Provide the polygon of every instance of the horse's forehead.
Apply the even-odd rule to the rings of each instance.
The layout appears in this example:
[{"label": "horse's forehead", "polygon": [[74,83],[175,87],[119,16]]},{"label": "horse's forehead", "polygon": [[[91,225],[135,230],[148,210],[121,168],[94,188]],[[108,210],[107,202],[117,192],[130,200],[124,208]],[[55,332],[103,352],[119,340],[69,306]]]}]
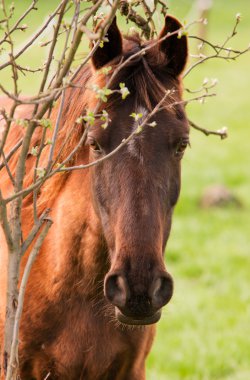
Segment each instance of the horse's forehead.
[{"label": "horse's forehead", "polygon": [[[145,121],[149,114],[149,110],[145,107],[141,105],[139,105],[135,110],[134,121],[132,129],[133,132],[137,130],[140,126],[140,125],[144,124]],[[138,133],[139,135],[139,131],[138,129]]]},{"label": "horse's forehead", "polygon": [[145,133],[144,135],[143,130],[140,130],[140,126],[143,125],[142,129],[146,127],[145,123],[147,118],[149,115],[150,111],[144,106],[139,105],[135,110],[134,115],[134,121],[132,125],[132,129],[131,133],[136,133],[135,138],[133,138],[128,142],[127,146],[128,152],[134,157],[135,157],[139,158],[141,162],[143,159],[141,147],[142,143],[143,145],[143,140],[145,137]]}]

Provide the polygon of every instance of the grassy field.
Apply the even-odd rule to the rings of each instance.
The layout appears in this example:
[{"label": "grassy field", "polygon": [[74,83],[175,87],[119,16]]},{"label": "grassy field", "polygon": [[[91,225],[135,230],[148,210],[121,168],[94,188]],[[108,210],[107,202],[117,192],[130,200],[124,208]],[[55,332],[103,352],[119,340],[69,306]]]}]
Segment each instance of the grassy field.
[{"label": "grassy field", "polygon": [[[188,106],[188,115],[195,122],[204,127],[214,129],[229,126],[229,139],[222,141],[216,137],[207,137],[196,131],[191,132],[191,146],[183,161],[183,172],[182,191],[179,203],[176,209],[172,231],[166,252],[166,263],[175,280],[175,292],[172,301],[165,309],[162,319],[159,324],[157,337],[148,361],[147,372],[148,380],[250,380],[250,196],[250,144],[249,122],[250,118],[249,92],[250,86],[250,53],[235,62],[213,61],[195,70],[185,82],[186,87],[196,89],[205,77],[218,78],[217,97],[209,100],[203,105],[197,103]],[[242,48],[250,43],[250,12],[249,1],[245,0],[234,1],[214,0],[214,6],[208,25],[208,36],[212,41],[220,43],[231,33],[236,13],[240,12],[242,16],[239,33],[230,46]],[[244,206],[240,209],[233,207],[208,209],[204,210],[199,207],[199,200],[205,188],[215,184],[223,184],[238,196]],[[180,19],[189,21],[195,18],[194,0],[173,0],[168,2],[171,14],[177,15]],[[36,65],[43,52],[36,47],[31,54],[30,65]],[[29,21],[31,30],[35,30],[41,21],[33,16]],[[24,92],[33,92],[34,80],[25,85],[23,81]],[[48,12],[48,3],[42,0],[43,14]],[[23,0],[20,4],[20,11],[30,1]],[[0,74],[0,81],[6,82],[6,75]],[[50,1],[51,9],[56,2]]]}]

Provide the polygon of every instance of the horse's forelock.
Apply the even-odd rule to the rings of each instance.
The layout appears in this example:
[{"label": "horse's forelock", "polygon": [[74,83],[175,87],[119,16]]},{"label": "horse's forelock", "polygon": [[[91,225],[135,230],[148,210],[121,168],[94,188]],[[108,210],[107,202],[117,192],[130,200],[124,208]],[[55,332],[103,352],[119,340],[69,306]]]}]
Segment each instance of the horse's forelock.
[{"label": "horse's forelock", "polygon": [[[108,74],[105,74],[105,70],[100,70],[94,73],[91,81],[100,88],[106,87],[111,77],[113,78],[109,88],[116,90],[120,90],[120,83],[125,83],[130,93],[130,97],[134,97],[135,108],[141,105],[151,111],[157,103],[163,98],[167,90],[173,90],[179,93],[180,89],[180,84],[178,80],[171,75],[166,66],[167,60],[166,56],[159,50],[157,45],[154,45],[154,41],[144,43],[137,33],[134,35],[125,37],[123,45],[124,49],[123,54],[123,60],[119,56],[105,66],[111,68]],[[108,102],[101,105],[100,109],[111,110],[115,112],[118,103],[122,103],[121,96],[116,93],[108,97]],[[95,109],[98,100],[94,91],[88,93],[88,108],[92,110]],[[138,54],[146,46],[153,42],[152,48],[147,50],[146,53]],[[166,100],[166,105],[173,103],[173,96],[170,95]],[[127,64],[119,71],[119,65],[123,64],[128,60]],[[169,108],[170,113],[174,110]],[[135,54],[137,55],[131,59]]]}]

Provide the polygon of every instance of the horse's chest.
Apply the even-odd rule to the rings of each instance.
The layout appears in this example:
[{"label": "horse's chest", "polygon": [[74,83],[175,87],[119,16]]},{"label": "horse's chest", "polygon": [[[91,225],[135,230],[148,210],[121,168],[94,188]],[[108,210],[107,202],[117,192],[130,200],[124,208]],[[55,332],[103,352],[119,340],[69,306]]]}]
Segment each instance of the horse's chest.
[{"label": "horse's chest", "polygon": [[98,378],[97,374],[101,373],[107,369],[121,352],[126,348],[118,331],[111,331],[110,327],[102,320],[106,318],[95,317],[88,312],[81,315],[69,316],[65,322],[65,325],[58,335],[54,342],[50,345],[49,349],[61,376],[65,373],[59,369],[63,366],[66,369],[65,376],[68,371],[71,376],[74,372],[76,376],[71,379],[80,379],[82,375],[84,379]]},{"label": "horse's chest", "polygon": [[[123,377],[118,374],[126,371],[125,367],[132,367],[136,361],[141,360],[141,352],[148,351],[152,338],[152,329],[148,328],[134,331],[118,327],[115,322],[112,322],[111,315],[107,316],[102,308],[91,307],[89,303],[84,303],[73,305],[71,304],[65,305],[65,311],[63,315],[58,314],[57,321],[48,318],[46,329],[47,335],[43,337],[44,329],[40,326],[40,336],[36,335],[36,341],[39,342],[39,347],[34,347],[34,352],[26,352],[30,357],[34,357],[32,365],[32,375],[38,380],[42,379],[51,373],[51,379],[70,380],[78,380],[82,379],[86,380],[123,379]],[[26,374],[24,378],[28,378]]]}]

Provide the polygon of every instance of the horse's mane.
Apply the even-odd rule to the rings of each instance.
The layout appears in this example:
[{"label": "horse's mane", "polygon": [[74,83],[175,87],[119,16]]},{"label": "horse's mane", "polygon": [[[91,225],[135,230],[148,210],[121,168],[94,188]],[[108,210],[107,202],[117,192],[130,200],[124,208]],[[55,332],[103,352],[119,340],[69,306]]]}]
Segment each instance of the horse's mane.
[{"label": "horse's mane", "polygon": [[[106,65],[113,67],[107,76],[102,70],[96,71],[92,68],[90,64],[82,68],[74,81],[75,86],[68,88],[65,94],[65,101],[56,146],[55,145],[54,157],[58,157],[58,163],[62,162],[70,153],[79,141],[84,129],[83,125],[76,123],[78,117],[85,114],[87,110],[94,109],[97,102],[96,95],[91,88],[91,84],[95,83],[101,88],[105,85],[121,61],[121,57],[117,57]],[[119,89],[119,84],[124,81],[135,101],[135,109],[138,105],[142,105],[150,110],[161,100],[167,88],[169,89],[174,88],[179,90],[179,83],[167,69],[166,55],[160,52],[156,45],[143,55],[139,55],[135,58],[129,61],[129,63],[118,72],[110,86],[111,89]],[[45,182],[41,189],[38,199],[38,209],[41,213],[45,207],[50,207],[53,203],[57,195],[70,174],[60,173]],[[123,62],[128,58],[147,45],[144,43],[137,34],[131,37],[125,37],[123,41]],[[18,142],[25,132],[24,128],[14,124],[11,128],[5,148],[5,155]],[[24,183],[25,188],[33,183],[34,167],[36,158],[29,152],[26,164],[26,173]],[[121,96],[116,93],[110,96],[107,103],[103,103],[101,107],[109,111],[115,108],[115,104],[122,101]],[[32,138],[31,147],[39,146],[42,138],[43,131],[43,127],[37,127]],[[39,167],[46,167],[48,162],[48,155],[49,145],[43,151],[39,163]],[[14,174],[20,151],[19,149],[12,157],[9,164],[12,173]],[[7,172],[4,169],[1,178],[1,183],[5,188],[10,189],[10,180]],[[52,110],[50,118],[53,126],[55,125],[59,107],[60,99],[59,102]],[[27,208],[32,208],[32,194],[25,198],[24,205]],[[46,139],[51,139],[53,131],[47,130]],[[77,152],[69,164],[73,166],[77,158]],[[85,148],[87,158],[88,147]]]}]

